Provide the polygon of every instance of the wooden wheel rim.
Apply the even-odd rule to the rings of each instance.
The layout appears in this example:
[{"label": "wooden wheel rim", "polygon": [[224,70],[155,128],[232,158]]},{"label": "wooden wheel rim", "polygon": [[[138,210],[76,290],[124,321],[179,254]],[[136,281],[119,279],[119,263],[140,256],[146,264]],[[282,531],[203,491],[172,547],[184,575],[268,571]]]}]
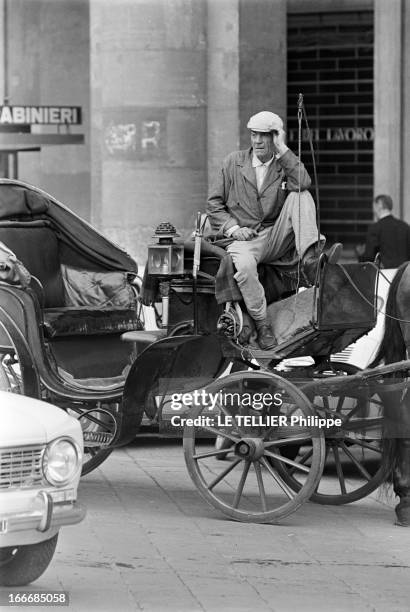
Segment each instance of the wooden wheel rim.
[{"label": "wooden wheel rim", "polygon": [[[201,496],[212,506],[230,518],[238,521],[262,523],[277,522],[294,512],[310,497],[319,482],[323,468],[325,447],[323,433],[312,426],[310,433],[312,447],[312,459],[305,481],[298,492],[292,491],[267,461],[267,453],[271,453],[273,445],[269,440],[261,441],[260,437],[255,438],[255,446],[257,450],[253,450],[250,454],[237,452],[241,445],[250,443],[249,437],[240,432],[232,441],[235,447],[228,449],[216,450],[204,453],[197,453],[197,442],[200,427],[186,426],[184,430],[184,454],[188,471]],[[298,410],[306,416],[313,416],[314,412],[307,397],[289,381],[269,372],[238,372],[211,383],[212,392],[237,384],[242,384],[247,381],[254,384],[259,382],[286,389],[287,397],[291,398]],[[240,509],[241,503],[246,496],[244,490],[248,477],[252,475],[259,498],[259,510]],[[265,478],[269,475],[268,483],[274,481],[278,491],[282,490],[281,495],[286,497],[286,502],[270,510],[267,495],[265,491]],[[234,455],[234,461],[228,464],[214,466],[211,483],[210,473],[200,466],[201,461],[227,452]],[[237,487],[232,489],[232,501],[226,501],[226,494],[218,493],[218,485],[238,468],[239,481]],[[202,414],[203,405],[190,412],[189,417],[196,418]],[[220,430],[216,428],[213,433],[217,435]],[[215,474],[216,469],[220,474]]]}]

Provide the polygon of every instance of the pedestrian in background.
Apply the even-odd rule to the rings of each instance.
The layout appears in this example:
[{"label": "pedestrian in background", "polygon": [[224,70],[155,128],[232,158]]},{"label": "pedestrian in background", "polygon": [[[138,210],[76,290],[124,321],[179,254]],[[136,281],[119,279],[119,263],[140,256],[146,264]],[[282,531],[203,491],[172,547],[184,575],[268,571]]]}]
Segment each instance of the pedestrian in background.
[{"label": "pedestrian in background", "polygon": [[359,247],[356,250],[359,257],[359,261],[373,261],[377,253],[380,253],[381,265],[384,268],[395,268],[399,266],[404,262],[410,260],[410,227],[406,222],[394,217],[392,212],[393,206],[392,197],[382,194],[375,197],[373,205],[373,209],[376,220],[369,228],[367,233],[365,246]]}]

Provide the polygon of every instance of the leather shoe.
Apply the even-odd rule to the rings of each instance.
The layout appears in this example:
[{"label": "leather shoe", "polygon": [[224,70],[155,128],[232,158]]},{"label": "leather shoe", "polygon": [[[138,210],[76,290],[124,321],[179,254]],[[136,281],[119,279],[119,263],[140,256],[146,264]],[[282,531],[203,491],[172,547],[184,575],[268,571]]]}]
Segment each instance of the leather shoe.
[{"label": "leather shoe", "polygon": [[276,345],[277,344],[276,339],[273,333],[271,325],[265,322],[256,322],[257,332],[257,338],[259,346],[262,350],[266,350]]},{"label": "leather shoe", "polygon": [[[308,284],[312,285],[315,283],[318,264],[321,253],[316,245],[312,245],[306,252],[302,262],[302,273]],[[342,254],[343,246],[341,243],[335,243],[329,250],[325,252],[328,264],[336,264],[339,260]]]}]

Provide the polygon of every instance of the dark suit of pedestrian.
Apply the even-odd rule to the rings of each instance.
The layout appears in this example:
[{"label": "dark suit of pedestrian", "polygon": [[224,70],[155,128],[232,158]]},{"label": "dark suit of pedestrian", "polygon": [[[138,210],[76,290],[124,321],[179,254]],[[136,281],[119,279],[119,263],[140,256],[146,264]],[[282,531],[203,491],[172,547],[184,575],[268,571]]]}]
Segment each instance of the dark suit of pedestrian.
[{"label": "dark suit of pedestrian", "polygon": [[384,268],[396,268],[404,262],[410,260],[410,227],[405,221],[395,218],[392,214],[384,217],[369,227],[366,239],[366,245],[364,254],[360,257],[360,261],[373,261],[376,254],[380,253],[381,259],[381,263]]}]

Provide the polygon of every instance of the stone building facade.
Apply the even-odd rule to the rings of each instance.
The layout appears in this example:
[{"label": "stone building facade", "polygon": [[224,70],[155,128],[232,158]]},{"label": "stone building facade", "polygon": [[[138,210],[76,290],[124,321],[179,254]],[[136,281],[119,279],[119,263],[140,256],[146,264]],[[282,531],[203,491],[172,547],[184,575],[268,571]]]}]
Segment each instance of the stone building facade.
[{"label": "stone building facade", "polygon": [[[371,203],[374,192],[392,194],[398,216],[410,221],[410,203],[406,196],[410,186],[410,2],[401,0],[176,0],[0,0],[0,27],[4,34],[0,55],[0,100],[5,104],[62,105],[81,106],[83,122],[81,126],[33,126],[30,132],[84,134],[84,144],[41,145],[37,150],[18,152],[18,177],[46,189],[99,228],[143,262],[145,250],[157,223],[168,219],[186,234],[193,227],[196,211],[204,209],[209,184],[223,157],[230,151],[248,145],[246,122],[252,112],[271,108],[286,118],[289,144],[298,149],[297,93],[303,93],[317,164],[322,226],[331,239],[342,239],[348,246],[360,241],[371,218]],[[5,126],[0,125],[0,173],[12,175],[14,169],[7,162]],[[312,172],[305,122],[302,127],[302,156]]]}]

